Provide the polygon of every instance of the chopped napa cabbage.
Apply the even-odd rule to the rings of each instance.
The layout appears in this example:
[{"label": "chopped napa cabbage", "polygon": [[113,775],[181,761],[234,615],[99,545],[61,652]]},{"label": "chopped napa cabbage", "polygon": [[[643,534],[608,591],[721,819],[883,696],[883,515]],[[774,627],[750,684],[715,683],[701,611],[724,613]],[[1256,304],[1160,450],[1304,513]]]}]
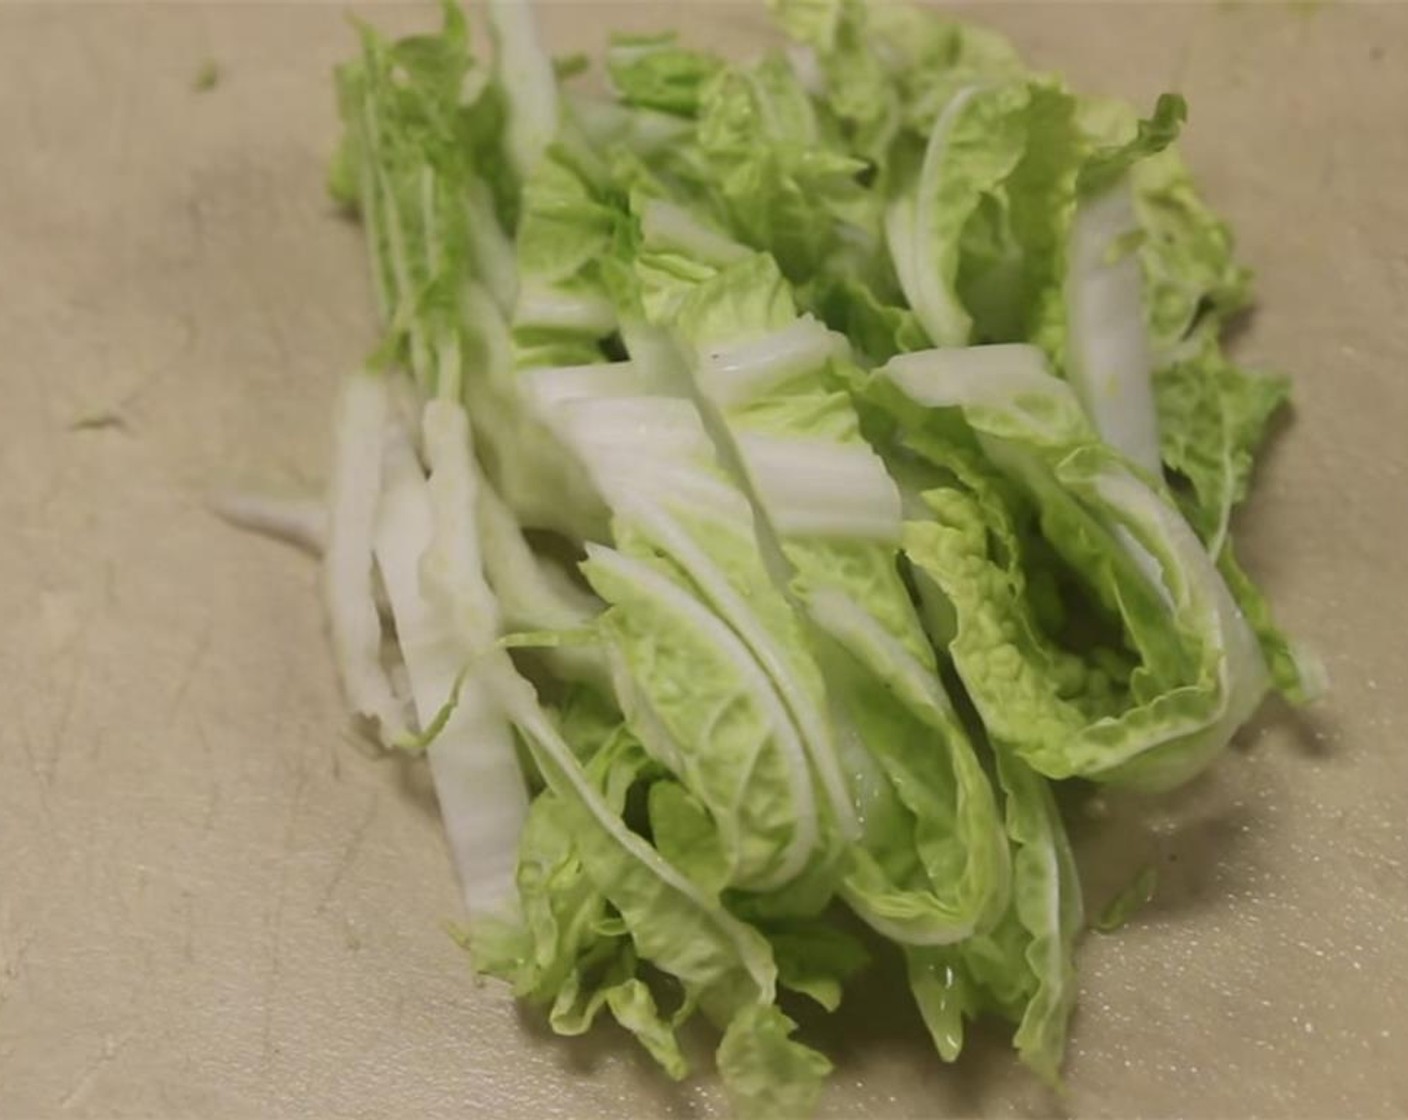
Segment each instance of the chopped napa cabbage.
[{"label": "chopped napa cabbage", "polygon": [[612,1018],[674,1079],[689,1072],[679,1031],[697,1015],[717,1030],[716,1068],[739,1116],[802,1116],[814,1104],[831,1063],[802,1040],[780,989],[834,1012],[888,940],[940,1057],[955,1060],[974,1017],[1007,1019],[1021,1060],[1059,1086],[1084,905],[1055,787],[1071,778],[1161,791],[1211,764],[1271,687],[1302,703],[1326,685],[1316,659],[1284,633],[1234,550],[1235,510],[1250,492],[1257,456],[1290,395],[1287,378],[1245,369],[1223,348],[1222,333],[1250,299],[1249,275],[1177,150],[1184,101],[1165,94],[1148,116],[1034,70],[998,35],[916,8],[854,0],[767,0],[788,45],[737,61],[665,33],[610,37],[600,84],[570,81],[583,60],[551,60],[527,0],[491,0],[483,57],[455,0],[444,0],[440,31],[389,42],[369,26],[335,80],[343,130],[328,186],[364,228],[381,340],[339,394],[327,504],[225,500],[226,516],[321,551],[333,651],[349,705],[390,744],[425,753],[464,897],[463,939],[478,970],[503,979],[565,1036]]}]

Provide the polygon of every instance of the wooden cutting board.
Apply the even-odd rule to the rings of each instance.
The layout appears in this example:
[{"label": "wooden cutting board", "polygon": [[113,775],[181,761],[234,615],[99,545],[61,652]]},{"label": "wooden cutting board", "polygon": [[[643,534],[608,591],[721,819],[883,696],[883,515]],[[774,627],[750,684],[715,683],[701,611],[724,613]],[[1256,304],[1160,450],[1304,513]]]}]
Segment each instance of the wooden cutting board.
[{"label": "wooden cutting board", "polygon": [[[335,127],[328,70],[354,43],[338,4],[6,4],[0,4],[0,1116],[711,1116],[722,1106],[710,1079],[671,1087],[614,1030],[558,1041],[496,985],[478,985],[443,929],[457,898],[426,778],[415,766],[370,755],[346,728],[325,643],[311,560],[226,529],[203,511],[207,491],[232,484],[300,494],[321,486],[333,380],[366,352],[373,324],[359,233],[334,214],[322,182]],[[1260,275],[1261,309],[1238,345],[1244,358],[1293,373],[1299,410],[1272,450],[1238,534],[1289,628],[1321,650],[1335,683],[1328,702],[1299,717],[1271,705],[1213,776],[1174,798],[1112,811],[1078,828],[1095,904],[1149,858],[1162,868],[1161,896],[1120,936],[1086,938],[1065,1108],[1078,1115],[1325,1116],[1408,1114],[1408,692],[1408,189],[1408,4],[1004,4],[981,9],[1040,65],[1066,71],[1078,86],[1150,103],[1163,88],[1183,89],[1193,106],[1186,154]],[[937,1062],[902,991],[876,983],[822,1039],[838,1063],[823,1114],[857,1116],[1030,1115],[1062,1108],[1014,1065],[995,1031],[953,1070]],[[735,50],[762,42],[763,16],[750,5],[546,4],[553,45],[596,48],[608,27],[681,24]],[[390,29],[429,22],[422,7],[383,3],[362,13]],[[219,69],[213,89],[195,89],[208,59]]]}]

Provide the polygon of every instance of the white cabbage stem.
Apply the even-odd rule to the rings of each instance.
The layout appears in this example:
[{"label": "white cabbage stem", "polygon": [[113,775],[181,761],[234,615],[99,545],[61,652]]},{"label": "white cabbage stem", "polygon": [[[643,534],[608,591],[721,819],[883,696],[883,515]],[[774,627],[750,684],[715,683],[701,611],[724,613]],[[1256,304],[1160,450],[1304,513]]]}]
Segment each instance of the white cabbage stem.
[{"label": "white cabbage stem", "polygon": [[1066,363],[1068,376],[1101,437],[1154,477],[1161,477],[1158,429],[1152,382],[1153,359],[1145,319],[1142,274],[1136,252],[1120,250],[1122,242],[1140,229],[1128,180],[1078,204],[1070,239],[1070,262],[1066,288],[1068,325]]},{"label": "white cabbage stem", "polygon": [[[511,727],[495,695],[493,681],[476,660],[497,636],[496,606],[474,563],[473,498],[467,427],[459,406],[441,400],[427,406],[426,436],[433,480],[427,481],[405,435],[391,440],[387,452],[387,477],[376,527],[376,559],[389,597],[420,726],[433,725],[448,703],[454,705],[428,749],[428,758],[449,842],[470,917],[511,914],[517,904],[515,881],[518,843],[528,806],[527,790],[518,763]],[[428,559],[439,561],[440,588],[433,590],[424,570]],[[446,595],[459,598],[459,610],[447,611],[442,603]],[[468,545],[446,541],[447,531],[458,538],[468,527]]]},{"label": "white cabbage stem", "polygon": [[326,504],[322,501],[310,498],[283,498],[243,491],[224,491],[211,496],[208,501],[211,511],[232,526],[289,543],[315,556],[322,556],[326,547],[329,521]]},{"label": "white cabbage stem", "polygon": [[388,410],[386,378],[363,370],[345,377],[337,405],[323,585],[334,653],[348,701],[356,712],[376,721],[385,740],[392,741],[406,734],[407,720],[381,662],[382,631],[373,588],[373,531],[382,478],[382,448]]},{"label": "white cabbage stem", "polygon": [[521,178],[527,179],[535,169],[558,130],[558,91],[551,61],[541,47],[530,3],[526,0],[490,0],[488,8],[496,50],[496,72],[507,94],[508,112],[506,144],[511,162]]},{"label": "white cabbage stem", "polygon": [[700,355],[697,377],[701,392],[719,408],[727,410],[756,399],[800,376],[815,373],[832,357],[846,352],[847,343],[810,316],[803,316],[777,331],[742,341],[712,346]]},{"label": "white cabbage stem", "polygon": [[897,543],[900,535],[901,507],[899,491],[879,458],[867,444],[843,444],[828,440],[787,438],[739,434],[735,440],[759,500],[780,537],[847,539]]}]

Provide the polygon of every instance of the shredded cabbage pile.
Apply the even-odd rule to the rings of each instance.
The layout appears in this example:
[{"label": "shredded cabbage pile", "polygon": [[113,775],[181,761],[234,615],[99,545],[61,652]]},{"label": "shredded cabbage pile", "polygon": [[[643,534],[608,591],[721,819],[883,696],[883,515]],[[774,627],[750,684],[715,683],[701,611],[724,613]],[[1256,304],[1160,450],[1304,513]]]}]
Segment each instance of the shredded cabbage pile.
[{"label": "shredded cabbage pile", "polygon": [[474,54],[463,12],[447,2],[440,32],[391,41],[362,26],[360,55],[336,73],[344,134],[329,178],[334,196],[361,217],[384,333],[375,354],[342,387],[327,515],[283,527],[323,550],[333,645],[349,702],[392,746],[426,753],[465,897],[464,939],[477,970],[504,979],[565,1035],[612,1016],[676,1079],[688,1073],[677,1030],[698,1015],[718,1029],[717,1069],[739,1116],[805,1114],[831,1068],[783,1008],[801,996],[833,1012],[884,941],[904,955],[910,990],[943,1060],[956,1059],[973,1016],[1006,1018],[1022,1061],[1056,1083],[1076,988],[1072,950],[1084,923],[1080,888],[1052,786],[1070,779],[1157,791],[1185,782],[1214,760],[1271,689],[1303,702],[1320,689],[1320,671],[1284,636],[1233,555],[1228,524],[1288,382],[1232,362],[1219,339],[1250,293],[1226,228],[1199,198],[1174,145],[1186,112],[1179,96],[1162,96],[1147,118],[1030,69],[999,36],[923,11],[844,0],[773,0],[788,46],[737,62],[662,35],[615,37],[599,70],[546,56],[525,3],[493,0],[491,57]]}]

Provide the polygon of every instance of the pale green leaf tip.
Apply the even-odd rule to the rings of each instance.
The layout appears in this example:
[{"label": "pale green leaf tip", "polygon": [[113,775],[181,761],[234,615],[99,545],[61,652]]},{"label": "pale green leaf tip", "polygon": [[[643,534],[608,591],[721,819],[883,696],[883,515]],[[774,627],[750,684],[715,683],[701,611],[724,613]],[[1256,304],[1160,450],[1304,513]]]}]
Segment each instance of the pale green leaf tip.
[{"label": "pale green leaf tip", "polygon": [[1092,927],[1100,933],[1111,933],[1127,925],[1138,912],[1152,900],[1157,889],[1158,869],[1156,864],[1150,863],[1140,869],[1131,880],[1115,896],[1092,922]]},{"label": "pale green leaf tip", "polygon": [[221,69],[218,63],[213,59],[206,59],[197,70],[192,80],[192,89],[197,93],[208,92],[216,88],[222,77]]}]

